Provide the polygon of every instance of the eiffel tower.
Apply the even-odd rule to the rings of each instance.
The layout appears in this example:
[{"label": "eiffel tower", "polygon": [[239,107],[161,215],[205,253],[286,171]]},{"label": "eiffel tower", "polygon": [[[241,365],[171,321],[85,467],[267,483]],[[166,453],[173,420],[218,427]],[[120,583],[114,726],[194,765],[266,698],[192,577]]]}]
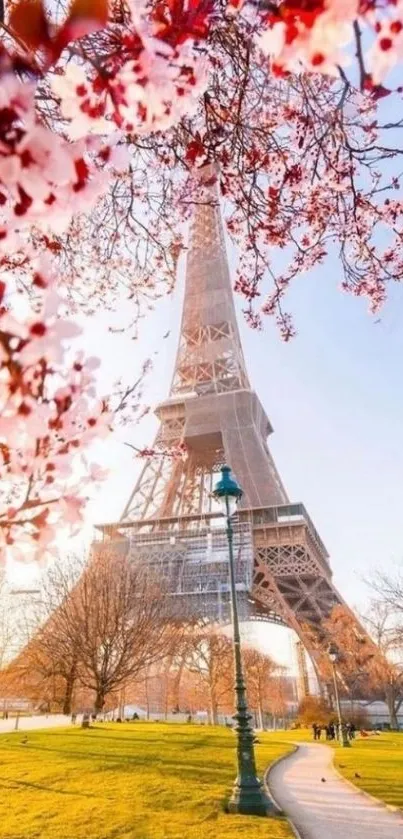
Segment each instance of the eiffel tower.
[{"label": "eiffel tower", "polygon": [[[102,537],[93,550],[122,549],[134,559],[145,561],[164,577],[177,614],[226,623],[229,618],[228,552],[223,520],[211,494],[221,466],[228,463],[244,492],[235,522],[236,579],[242,620],[271,621],[294,629],[308,652],[313,653],[311,638],[336,605],[344,603],[333,584],[327,551],[303,504],[290,502],[266,442],[273,428],[248,378],[236,317],[221,217],[215,171],[211,166],[200,169],[204,197],[197,203],[191,224],[180,337],[169,397],[156,408],[160,424],[153,447],[156,455],[147,460],[118,524],[100,525]],[[188,459],[172,458],[168,451],[184,442]]]}]

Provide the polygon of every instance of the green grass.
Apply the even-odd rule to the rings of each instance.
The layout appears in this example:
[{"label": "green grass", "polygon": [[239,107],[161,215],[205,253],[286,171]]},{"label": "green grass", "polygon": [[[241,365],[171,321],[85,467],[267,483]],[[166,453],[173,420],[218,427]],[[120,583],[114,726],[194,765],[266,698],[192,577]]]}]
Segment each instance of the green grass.
[{"label": "green grass", "polygon": [[[225,729],[183,725],[135,723],[131,724],[99,724],[87,731],[75,728],[0,735],[0,839],[290,839],[292,834],[285,819],[268,820],[254,817],[226,815],[223,808],[234,778],[234,733]],[[256,746],[259,773],[279,756],[292,748],[285,738],[260,735],[261,743]]]},{"label": "green grass", "polygon": [[[348,779],[362,789],[390,805],[403,808],[403,733],[389,732],[363,739],[357,738],[350,749],[343,749],[339,746],[335,746],[336,752],[334,762],[338,770]],[[357,779],[356,774],[362,776]]]},{"label": "green grass", "polygon": [[[403,808],[403,732],[383,732],[379,736],[375,735],[363,739],[358,735],[350,749],[344,749],[337,743],[327,743],[335,748],[334,765],[341,774],[361,789],[390,805]],[[272,733],[272,741],[287,740],[291,742],[312,742],[312,731],[307,729],[298,729],[294,731]],[[355,777],[357,773],[361,778]],[[322,743],[327,742],[322,739]]]}]

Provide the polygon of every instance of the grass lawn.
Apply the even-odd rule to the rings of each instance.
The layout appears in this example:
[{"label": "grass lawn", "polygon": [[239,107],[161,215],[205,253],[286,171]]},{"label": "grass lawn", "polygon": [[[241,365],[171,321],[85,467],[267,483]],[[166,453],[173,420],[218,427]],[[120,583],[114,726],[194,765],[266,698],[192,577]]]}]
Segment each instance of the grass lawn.
[{"label": "grass lawn", "polygon": [[[97,724],[90,730],[74,728],[0,735],[0,839],[291,839],[291,831],[285,819],[267,820],[263,818],[226,815],[223,808],[235,775],[234,758],[235,734],[225,729],[191,725],[143,723],[129,724]],[[256,749],[259,773],[279,756],[291,749],[289,737],[262,735]]]},{"label": "grass lawn", "polygon": [[[384,732],[377,736],[371,736],[367,738],[362,738],[358,735],[350,749],[344,749],[337,743],[327,743],[335,748],[334,763],[339,772],[360,788],[368,792],[388,804],[398,807],[403,808],[403,732]],[[271,735],[273,741],[286,740],[297,742],[305,741],[312,742],[312,730],[298,729],[294,731],[282,732],[276,732]],[[356,774],[362,776],[357,779]]]},{"label": "grass lawn", "polygon": [[[350,749],[343,749],[337,745],[334,763],[338,770],[347,778],[359,787],[391,805],[403,808],[403,733],[389,732],[363,739],[357,738]],[[357,773],[361,778],[354,777]]]}]

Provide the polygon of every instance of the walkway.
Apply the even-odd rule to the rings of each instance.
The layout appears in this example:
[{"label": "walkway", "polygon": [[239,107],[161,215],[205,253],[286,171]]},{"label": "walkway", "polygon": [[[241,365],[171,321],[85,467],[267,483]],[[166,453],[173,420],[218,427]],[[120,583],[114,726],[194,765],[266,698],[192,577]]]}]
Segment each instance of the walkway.
[{"label": "walkway", "polygon": [[311,744],[302,744],[297,752],[275,766],[269,776],[270,789],[276,801],[298,830],[301,839],[403,839],[403,815],[389,811],[353,788],[337,775],[333,767],[333,751],[330,747]]},{"label": "walkway", "polygon": [[[18,730],[23,731],[50,728],[61,726],[67,726],[71,725],[71,717],[59,714],[61,715],[42,715],[27,717],[20,716],[18,724]],[[4,720],[0,720],[0,734],[4,733],[8,733],[15,730],[15,717]]]}]

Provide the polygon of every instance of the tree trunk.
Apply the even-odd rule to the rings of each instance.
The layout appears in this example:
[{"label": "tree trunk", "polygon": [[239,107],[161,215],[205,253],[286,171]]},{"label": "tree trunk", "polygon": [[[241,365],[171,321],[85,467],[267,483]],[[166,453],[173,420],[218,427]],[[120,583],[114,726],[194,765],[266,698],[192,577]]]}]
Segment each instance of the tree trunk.
[{"label": "tree trunk", "polygon": [[[169,705],[170,693],[170,671],[172,664],[170,660],[165,668],[164,675],[163,696],[164,718],[166,722],[168,718]],[[175,708],[175,705],[172,707]]]},{"label": "tree trunk", "polygon": [[67,676],[66,683],[65,692],[63,706],[63,715],[70,715],[72,712],[72,702],[73,694],[76,678],[76,664],[74,661]]},{"label": "tree trunk", "polygon": [[388,691],[387,698],[387,702],[390,721],[391,728],[394,730],[398,730],[399,726],[394,699],[393,693]]},{"label": "tree trunk", "polygon": [[218,708],[215,696],[212,690],[211,689],[210,696],[210,723],[213,725],[218,725]]},{"label": "tree trunk", "polygon": [[146,673],[144,686],[145,688],[146,713],[146,719],[149,720],[150,718],[150,709],[149,690],[149,686],[148,673]]},{"label": "tree trunk", "polygon": [[101,712],[104,706],[105,702],[105,695],[104,691],[100,688],[99,688],[96,693],[94,708],[95,713],[97,714]]},{"label": "tree trunk", "polygon": [[172,689],[172,696],[173,706],[179,710],[181,706],[180,697],[180,693],[181,683],[184,667],[184,660],[181,660],[177,671],[174,678]]},{"label": "tree trunk", "polygon": [[75,675],[70,675],[66,682],[62,713],[65,715],[70,715],[72,712],[72,701],[75,682]]},{"label": "tree trunk", "polygon": [[261,730],[264,730],[264,720],[262,703],[263,702],[259,701],[258,708],[258,725]]},{"label": "tree trunk", "polygon": [[399,708],[401,703],[398,701],[396,701],[395,691],[393,685],[389,685],[385,692],[385,697],[388,708],[391,729],[395,730],[399,730],[399,724],[397,716],[397,712]]}]

